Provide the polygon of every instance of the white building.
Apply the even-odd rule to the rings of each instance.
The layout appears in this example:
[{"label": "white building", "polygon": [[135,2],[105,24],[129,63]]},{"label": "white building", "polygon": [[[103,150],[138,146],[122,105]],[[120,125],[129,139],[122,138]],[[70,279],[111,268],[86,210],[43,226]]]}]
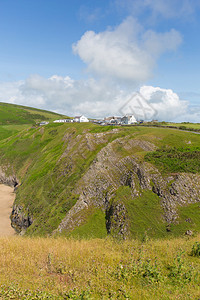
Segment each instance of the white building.
[{"label": "white building", "polygon": [[127,124],[128,125],[132,124],[137,123],[137,121],[134,115],[127,115],[123,117],[122,118],[121,120],[122,124]]},{"label": "white building", "polygon": [[109,117],[104,118],[104,122],[106,123],[113,124],[121,124],[121,117],[113,116]]},{"label": "white building", "polygon": [[82,115],[81,116],[77,116],[72,120],[75,122],[80,122],[78,123],[83,122],[89,122],[88,118]]},{"label": "white building", "polygon": [[73,122],[73,120],[69,119],[59,119],[52,122],[57,123],[62,123],[69,122]]},{"label": "white building", "polygon": [[50,124],[49,123],[48,121],[43,121],[42,122],[41,121],[39,125],[41,126]]},{"label": "white building", "polygon": [[128,124],[132,124],[137,123],[137,121],[134,115],[130,115],[129,117],[128,115]]}]

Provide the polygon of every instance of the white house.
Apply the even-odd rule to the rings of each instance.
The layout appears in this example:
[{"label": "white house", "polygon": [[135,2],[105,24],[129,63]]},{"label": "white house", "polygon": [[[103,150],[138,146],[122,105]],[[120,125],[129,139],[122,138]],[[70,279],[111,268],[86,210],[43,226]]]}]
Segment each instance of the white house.
[{"label": "white house", "polygon": [[58,119],[60,120],[55,120],[52,122],[57,123],[64,123],[66,121],[63,119]]},{"label": "white house", "polygon": [[104,118],[104,122],[106,123],[113,124],[120,124],[121,122],[121,117],[113,116],[109,117]]},{"label": "white house", "polygon": [[73,120],[69,119],[59,119],[52,122],[57,123],[62,123],[69,122],[73,122]]},{"label": "white house", "polygon": [[39,125],[41,126],[50,124],[49,123],[48,121],[43,121],[42,122],[41,121]]},{"label": "white house", "polygon": [[134,115],[130,115],[129,117],[128,115],[128,124],[132,124],[137,123],[137,121]]},{"label": "white house", "polygon": [[82,115],[81,116],[77,116],[72,120],[75,122],[89,122],[88,118]]},{"label": "white house", "polygon": [[135,117],[133,116],[135,115],[127,115],[123,117],[122,118],[121,120],[122,124],[127,124],[128,125],[132,124],[137,123],[137,121]]}]

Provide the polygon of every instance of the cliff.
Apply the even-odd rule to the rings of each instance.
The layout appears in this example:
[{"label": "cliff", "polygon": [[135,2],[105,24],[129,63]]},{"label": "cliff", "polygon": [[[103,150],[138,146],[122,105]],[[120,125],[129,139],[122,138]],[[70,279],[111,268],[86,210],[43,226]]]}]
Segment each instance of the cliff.
[{"label": "cliff", "polygon": [[[1,181],[13,185],[18,185],[16,192],[16,198],[11,217],[12,226],[28,235],[58,235],[86,237],[103,237],[109,234],[119,238],[136,237],[142,238],[146,235],[153,237],[161,237],[172,235],[192,234],[200,230],[199,210],[200,192],[200,167],[191,168],[199,154],[199,136],[192,133],[181,132],[177,130],[158,128],[124,127],[117,128],[109,127],[103,127],[91,124],[51,124],[43,128],[31,128],[0,142],[0,162],[2,169],[0,176]],[[176,172],[176,167],[183,161],[184,156],[184,166]],[[172,154],[167,154],[168,149],[179,149]],[[164,152],[159,152],[164,146],[167,150]],[[153,153],[150,160],[148,153]],[[169,164],[171,169],[166,169]]]}]

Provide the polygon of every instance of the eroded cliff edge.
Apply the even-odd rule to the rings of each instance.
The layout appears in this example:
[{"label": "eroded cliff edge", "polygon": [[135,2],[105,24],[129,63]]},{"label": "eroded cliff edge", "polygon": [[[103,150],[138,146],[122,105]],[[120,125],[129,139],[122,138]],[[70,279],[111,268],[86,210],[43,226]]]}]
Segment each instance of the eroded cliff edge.
[{"label": "eroded cliff edge", "polygon": [[87,172],[76,185],[76,193],[80,195],[79,199],[60,224],[58,228],[55,232],[69,231],[81,225],[84,213],[90,206],[94,206],[100,208],[105,212],[106,218],[106,224],[107,232],[123,238],[130,236],[129,225],[130,221],[130,217],[123,200],[113,201],[117,190],[121,187],[126,186],[130,187],[132,199],[139,197],[143,191],[147,190],[152,192],[158,196],[160,200],[160,204],[163,210],[162,218],[166,225],[166,230],[170,232],[170,225],[178,223],[178,207],[198,202],[200,201],[200,175],[183,173],[179,174],[173,174],[163,177],[157,168],[148,163],[144,162],[134,155],[122,157],[115,149],[119,147],[127,150],[140,149],[146,151],[151,151],[155,150],[155,145],[150,142],[127,138],[116,139],[100,151]]},{"label": "eroded cliff edge", "polygon": [[[5,154],[1,161],[2,166],[6,160],[4,171],[0,178],[9,184],[20,184],[17,190],[17,195],[11,217],[13,227],[19,232],[25,232],[32,235],[61,234],[69,236],[76,231],[80,234],[84,230],[93,236],[90,220],[96,220],[95,237],[99,237],[97,229],[104,226],[107,234],[123,238],[132,237],[146,230],[150,235],[162,236],[164,232],[171,233],[175,227],[183,223],[182,233],[196,228],[196,220],[181,211],[180,216],[180,209],[198,204],[200,200],[200,177],[199,173],[194,174],[186,172],[174,172],[163,173],[154,165],[144,160],[146,153],[153,152],[162,145],[163,139],[168,148],[175,145],[175,140],[170,131],[163,129],[162,136],[158,129],[116,128],[109,128],[95,127],[78,124],[77,125],[55,126],[45,128],[37,128],[28,130],[13,141],[17,154],[18,149],[23,149],[23,158],[13,155],[12,169],[9,164]],[[198,140],[187,133],[177,133],[176,139],[184,145],[198,145]],[[101,216],[101,221],[94,218],[97,211]],[[190,210],[198,209],[198,205]],[[84,228],[79,232],[77,228]]]}]

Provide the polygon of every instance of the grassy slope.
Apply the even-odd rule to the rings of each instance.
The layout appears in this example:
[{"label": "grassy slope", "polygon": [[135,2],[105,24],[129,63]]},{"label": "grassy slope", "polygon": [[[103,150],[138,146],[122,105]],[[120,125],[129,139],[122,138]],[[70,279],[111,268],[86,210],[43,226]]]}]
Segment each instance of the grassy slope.
[{"label": "grassy slope", "polygon": [[[97,146],[95,150],[91,151],[84,146],[85,134],[88,130],[93,133],[109,131],[114,127],[103,127],[95,125],[89,123],[85,124],[50,124],[44,127],[34,128],[29,128],[14,136],[0,142],[0,165],[8,165],[8,173],[12,174],[13,168],[22,184],[17,193],[16,203],[21,204],[31,212],[36,220],[32,226],[27,230],[27,234],[32,235],[42,235],[50,233],[57,227],[68,211],[76,202],[78,197],[73,190],[76,183],[86,171],[96,156],[99,150],[115,138],[121,137],[129,135],[139,139],[146,140],[154,143],[159,147],[189,147],[194,148],[199,146],[199,136],[192,133],[187,133],[175,130],[159,128],[133,127],[127,127],[119,128],[119,133],[109,135],[106,142]],[[162,212],[159,207],[158,198],[152,193],[144,193],[140,199],[131,199],[129,191],[125,191],[124,200],[132,220],[131,225],[132,236],[144,237],[145,231],[151,236],[160,237],[165,235],[164,228],[165,224],[162,223],[161,218]],[[73,232],[71,236],[96,237],[105,237],[105,221],[101,212],[95,210],[86,212],[85,223]],[[61,159],[63,153],[68,145],[65,141],[64,137],[66,133],[71,134],[75,143],[67,156]],[[122,155],[133,154],[143,160],[146,152],[139,149],[132,149],[130,153],[120,148],[116,150]],[[193,226],[196,231],[200,231],[200,222],[196,222]],[[190,215],[191,208],[185,208],[185,214]],[[181,232],[175,230],[174,232],[175,236]],[[152,218],[146,218],[148,214],[152,214]],[[119,195],[124,193],[124,191],[119,191]],[[184,223],[185,215],[181,222]],[[148,205],[144,205],[148,199]],[[90,226],[92,223],[94,227]]]},{"label": "grassy slope", "polygon": [[0,125],[11,125],[34,124],[43,120],[54,120],[60,117],[64,117],[62,115],[47,111],[28,107],[24,106],[10,104],[4,103],[0,103]]},{"label": "grassy slope", "polygon": [[30,127],[30,125],[26,124],[22,124],[24,125],[0,125],[0,140],[2,140],[19,132],[22,131],[22,130]]},{"label": "grassy slope", "polygon": [[180,127],[181,125],[183,129],[183,125],[185,128],[193,129],[197,129],[200,130],[200,123],[190,123],[185,122],[181,123],[168,123],[165,125]]},{"label": "grassy slope", "polygon": [[160,200],[158,196],[151,191],[147,190],[142,192],[140,197],[132,198],[131,187],[124,186],[119,188],[113,200],[117,202],[122,201],[125,205],[128,212],[129,218],[129,225],[132,238],[133,237],[141,239],[145,239],[147,235],[152,237],[162,238],[167,235],[165,223],[163,221],[162,216],[163,212],[160,204]]},{"label": "grassy slope", "polygon": [[199,299],[200,293],[199,287],[200,277],[199,273],[200,263],[200,257],[191,256],[192,248],[196,241],[200,239],[199,235],[191,238],[179,238],[167,240],[149,240],[145,242],[140,242],[137,240],[122,242],[115,242],[110,239],[96,239],[88,241],[59,239],[41,238],[29,238],[15,237],[8,239],[4,238],[0,238],[0,299],[97,299],[169,299]]},{"label": "grassy slope", "polygon": [[183,147],[179,148],[175,147],[171,148],[166,148],[166,147],[153,152],[154,153],[148,153],[145,157],[146,160],[150,162],[155,164],[162,172],[179,172],[198,173],[200,169],[200,147],[195,147],[192,146],[188,147]]},{"label": "grassy slope", "polygon": [[66,117],[62,115],[47,111],[28,107],[24,106],[16,105],[5,103],[0,103],[0,140],[2,140],[19,132],[37,123],[45,120],[46,121],[52,121],[56,119]]}]

